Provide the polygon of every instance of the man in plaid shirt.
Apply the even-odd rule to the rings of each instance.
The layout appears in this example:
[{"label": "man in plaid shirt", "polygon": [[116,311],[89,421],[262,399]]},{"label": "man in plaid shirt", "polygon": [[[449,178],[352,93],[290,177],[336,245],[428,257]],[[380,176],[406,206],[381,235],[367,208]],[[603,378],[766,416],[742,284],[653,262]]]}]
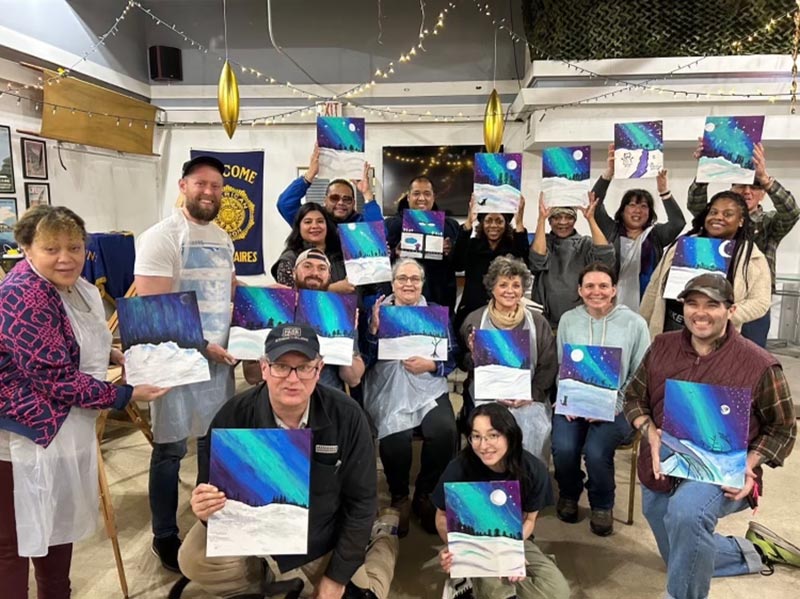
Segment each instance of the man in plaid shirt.
[{"label": "man in plaid shirt", "polygon": [[[735,310],[732,285],[719,274],[704,274],[689,281],[679,297],[684,303],[685,329],[657,336],[625,391],[624,415],[640,433],[642,442],[637,471],[642,484],[642,507],[667,567],[667,598],[703,599],[708,596],[711,578],[761,572],[776,562],[800,567],[800,549],[761,525],[752,522],[745,538],[718,535],[714,530],[720,518],[756,505],[762,483],[762,465],[781,466],[792,450],[796,436],[795,414],[789,387],[779,363],[769,353],[743,338],[728,321]],[[709,405],[720,393],[712,387],[734,387],[730,396],[749,396],[749,405],[744,406],[749,416],[744,484],[739,488],[715,485],[713,472],[724,470],[721,465],[708,463],[702,458],[715,450],[718,435],[735,449],[737,442],[724,419],[737,407],[733,398],[720,405]],[[666,389],[675,389],[675,382],[704,384],[703,388],[694,385],[692,404],[678,414],[665,411]],[[689,443],[661,430],[665,420],[677,421],[680,428],[701,433]],[[669,476],[682,462],[692,479]]]},{"label": "man in plaid shirt", "polygon": [[[773,294],[775,290],[776,266],[776,252],[781,241],[791,230],[800,219],[800,208],[792,194],[767,172],[764,147],[759,143],[754,147],[753,158],[755,169],[755,179],[752,185],[733,184],[731,190],[742,195],[747,204],[753,226],[753,238],[756,245],[766,256],[771,272]],[[764,316],[743,326],[742,334],[762,347],[765,347],[770,324],[770,315],[769,311]],[[707,183],[693,182],[689,189],[687,206],[691,214],[696,216],[704,210],[708,202]],[[764,211],[760,205],[766,193],[769,196],[776,210]],[[698,159],[702,151],[702,140],[694,155]]]}]

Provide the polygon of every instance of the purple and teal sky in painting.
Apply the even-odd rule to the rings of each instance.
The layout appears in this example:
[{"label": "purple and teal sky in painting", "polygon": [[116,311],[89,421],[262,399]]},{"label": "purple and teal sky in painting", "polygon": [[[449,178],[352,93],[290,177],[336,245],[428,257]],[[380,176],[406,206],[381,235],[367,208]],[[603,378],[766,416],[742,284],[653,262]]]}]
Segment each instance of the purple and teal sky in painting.
[{"label": "purple and teal sky in painting", "polygon": [[521,539],[522,525],[520,494],[518,481],[483,481],[479,482],[457,482],[444,484],[447,527],[448,532],[465,532],[474,531],[474,535],[485,536],[503,536]]},{"label": "purple and teal sky in painting", "polygon": [[602,388],[618,390],[620,385],[621,362],[622,352],[621,348],[572,344],[564,344],[559,379],[569,378]]},{"label": "purple and teal sky in painting", "polygon": [[724,116],[720,117],[710,116],[706,118],[703,139],[703,156],[712,158],[721,157],[744,168],[752,170],[754,166],[752,159],[754,145],[761,141],[765,116]]},{"label": "purple and teal sky in painting", "polygon": [[237,286],[235,293],[231,326],[236,326],[251,330],[262,330],[293,321],[296,301],[296,293],[293,289],[289,289]]},{"label": "purple and teal sky in painting", "polygon": [[317,117],[317,141],[320,148],[328,148],[341,151],[364,152],[365,130],[365,122],[364,118],[342,117]]},{"label": "purple and teal sky in painting", "polygon": [[544,148],[542,156],[542,177],[558,177],[575,181],[582,181],[588,179],[590,172],[591,150],[590,146],[577,146],[573,147],[556,147]]},{"label": "purple and teal sky in painting", "polygon": [[416,335],[444,338],[448,338],[448,308],[444,306],[380,306],[379,338],[392,338]]},{"label": "purple and teal sky in painting", "polygon": [[474,183],[496,186],[508,185],[518,190],[521,188],[522,162],[522,153],[476,153],[474,160]]},{"label": "purple and teal sky in painting", "polygon": [[726,273],[731,259],[731,253],[735,246],[735,241],[704,237],[681,237],[677,243],[672,265],[691,268],[699,268]]},{"label": "purple and teal sky in painting", "polygon": [[388,257],[388,249],[386,241],[384,225],[382,221],[365,221],[365,222],[341,224],[337,226],[343,254],[345,260],[351,260],[370,257]]},{"label": "purple and teal sky in painting", "polygon": [[195,291],[122,298],[118,299],[117,304],[121,342],[124,351],[135,345],[146,344],[157,345],[164,342],[172,341],[182,348],[199,348],[204,345],[202,325]]},{"label": "purple and teal sky in painting", "polygon": [[475,332],[473,360],[475,366],[498,365],[520,369],[530,369],[530,333],[526,330],[477,329]]},{"label": "purple and teal sky in painting", "polygon": [[621,123],[615,124],[614,132],[615,142],[615,150],[624,149],[636,150],[641,149],[650,151],[663,149],[663,121],[651,121],[628,123]]},{"label": "purple and teal sky in painting", "polygon": [[445,217],[444,211],[431,211],[407,209],[403,211],[403,231],[408,232],[429,235],[443,236]]},{"label": "purple and teal sky in painting", "polygon": [[299,290],[296,314],[296,322],[310,325],[320,335],[326,337],[345,337],[354,338],[355,332],[355,316],[357,301],[356,294],[341,294],[330,292],[311,290]]}]

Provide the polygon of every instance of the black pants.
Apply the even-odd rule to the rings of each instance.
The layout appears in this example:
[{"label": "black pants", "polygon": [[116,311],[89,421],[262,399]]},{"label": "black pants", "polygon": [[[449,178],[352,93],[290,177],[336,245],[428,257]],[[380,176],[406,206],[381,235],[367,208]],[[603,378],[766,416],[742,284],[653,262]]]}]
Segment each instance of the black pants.
[{"label": "black pants", "polygon": [[[422,433],[423,440],[420,471],[415,483],[415,495],[432,493],[442,473],[448,464],[455,457],[457,437],[456,425],[449,394],[445,393],[437,399],[437,406],[427,413],[418,429]],[[380,455],[391,494],[393,499],[404,497],[409,494],[410,472],[412,464],[412,441],[414,428],[381,438],[379,445]]]}]

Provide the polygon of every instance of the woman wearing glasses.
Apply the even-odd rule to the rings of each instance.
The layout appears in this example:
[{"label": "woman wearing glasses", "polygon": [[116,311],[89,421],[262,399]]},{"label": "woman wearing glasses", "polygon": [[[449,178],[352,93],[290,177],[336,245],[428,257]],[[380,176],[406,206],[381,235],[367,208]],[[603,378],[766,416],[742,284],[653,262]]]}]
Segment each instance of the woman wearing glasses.
[{"label": "woman wearing glasses", "polygon": [[[442,540],[447,543],[447,533],[444,484],[454,482],[519,481],[522,516],[522,536],[524,543],[527,576],[507,580],[518,599],[567,599],[570,595],[569,586],[554,562],[542,552],[534,542],[534,529],[538,512],[549,504],[550,481],[546,465],[523,448],[523,434],[518,424],[507,408],[496,403],[488,403],[477,407],[470,415],[467,426],[469,443],[447,467],[441,477],[432,497],[436,510],[436,528]],[[499,578],[472,578],[475,597],[481,599],[509,596],[512,589],[505,581]],[[446,546],[440,553],[440,564],[448,575],[453,562],[453,555]]]},{"label": "woman wearing glasses", "polygon": [[[423,528],[431,534],[435,534],[435,510],[429,497],[442,471],[455,454],[457,434],[453,409],[450,402],[447,375],[454,369],[457,346],[452,328],[448,325],[448,351],[446,361],[438,362],[422,357],[414,357],[404,360],[378,360],[378,331],[380,319],[380,306],[430,306],[422,295],[425,273],[421,265],[413,259],[399,259],[393,267],[392,294],[385,298],[379,297],[373,307],[365,342],[364,356],[367,368],[365,379],[364,406],[378,432],[380,456],[391,494],[391,506],[400,511],[399,537],[407,534],[411,509],[420,518]],[[409,480],[412,461],[412,435],[416,428],[423,437],[420,471],[416,480],[413,501],[409,501]]]}]

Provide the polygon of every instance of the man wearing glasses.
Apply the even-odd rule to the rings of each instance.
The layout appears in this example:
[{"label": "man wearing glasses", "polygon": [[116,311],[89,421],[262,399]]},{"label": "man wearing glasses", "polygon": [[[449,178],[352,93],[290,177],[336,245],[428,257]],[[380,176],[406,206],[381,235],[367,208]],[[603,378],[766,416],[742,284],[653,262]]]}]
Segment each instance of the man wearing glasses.
[{"label": "man wearing glasses", "polygon": [[[314,586],[314,597],[320,599],[386,599],[398,551],[396,512],[385,513],[373,524],[377,507],[374,445],[366,419],[359,406],[342,392],[317,384],[322,363],[317,335],[307,325],[285,324],[272,329],[265,343],[265,353],[260,362],[263,383],[232,398],[215,416],[209,431],[215,428],[311,428],[313,452],[311,465],[308,551],[306,555],[272,556],[283,574],[297,568]],[[263,561],[256,557],[206,558],[206,522],[211,515],[225,506],[225,495],[208,482],[210,451],[205,451],[199,460],[198,484],[192,494],[191,507],[199,521],[186,537],[179,556],[180,565],[186,577],[200,584],[209,595],[254,599],[264,597],[265,583],[274,573],[267,572],[265,579]]]}]

